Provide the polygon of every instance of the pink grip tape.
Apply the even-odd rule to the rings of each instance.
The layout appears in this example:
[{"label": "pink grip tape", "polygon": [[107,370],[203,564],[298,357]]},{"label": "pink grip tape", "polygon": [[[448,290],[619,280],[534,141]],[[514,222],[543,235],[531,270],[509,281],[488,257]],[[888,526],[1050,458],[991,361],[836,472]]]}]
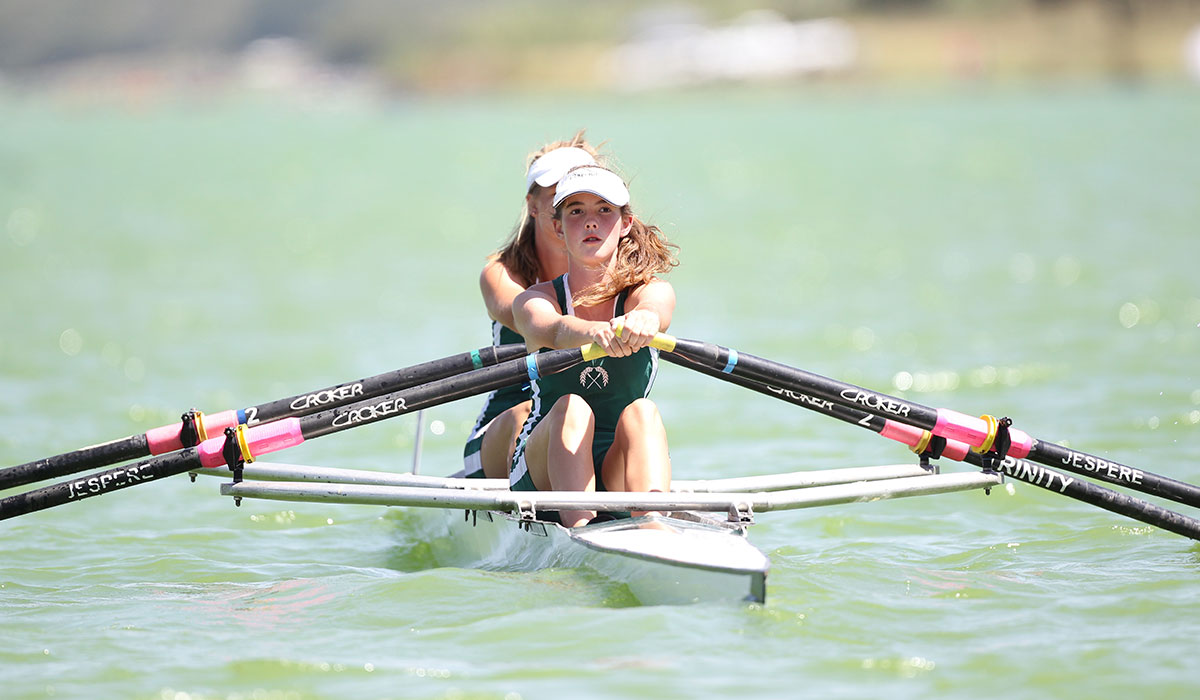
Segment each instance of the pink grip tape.
[{"label": "pink grip tape", "polygon": [[966,457],[970,452],[970,446],[960,441],[956,440],[947,439],[945,447],[943,451],[943,456],[956,461],[964,461]]},{"label": "pink grip tape", "polygon": [[[925,431],[923,429],[894,421],[887,420],[881,434],[885,437],[895,440],[910,447],[915,448],[919,443]],[[958,440],[948,439],[942,453],[943,457],[957,461],[963,461],[970,450],[970,446]]]},{"label": "pink grip tape", "polygon": [[[981,418],[976,418],[945,409],[938,409],[938,420],[932,432],[947,438],[949,442],[955,437],[962,442],[967,443],[966,447],[980,446],[987,437],[987,422]],[[1009,434],[1011,442],[1007,456],[1020,459],[1029,455],[1033,448],[1035,440],[1024,431],[1009,427]],[[950,450],[949,445],[945,453],[949,456]]]},{"label": "pink grip tape", "polygon": [[157,455],[182,449],[182,445],[180,437],[182,428],[181,423],[176,423],[149,430],[145,433],[151,455]]},{"label": "pink grip tape", "polygon": [[1034,440],[1032,437],[1023,431],[1009,427],[1009,433],[1011,440],[1011,446],[1007,455],[1016,458],[1024,458],[1032,451]]},{"label": "pink grip tape", "polygon": [[197,448],[202,466],[208,468],[226,466],[222,451],[225,440],[223,435],[220,437],[211,438],[201,443]]},{"label": "pink grip tape", "polygon": [[[245,435],[250,454],[256,457],[297,445],[304,441],[298,418],[290,418],[247,429]],[[224,436],[207,440],[198,447],[202,466],[207,468],[226,466],[222,451],[225,440]]]},{"label": "pink grip tape", "polygon": [[237,416],[237,412],[233,410],[229,410],[218,413],[209,415],[207,413],[203,418],[204,426],[209,437],[223,437],[225,428],[230,427],[235,427],[238,425]]},{"label": "pink grip tape", "polygon": [[880,434],[885,437],[896,441],[911,447],[916,447],[924,436],[925,430],[917,427],[890,420],[886,420],[885,425]]},{"label": "pink grip tape", "polygon": [[971,446],[976,447],[981,446],[988,435],[988,425],[985,420],[947,409],[937,409],[937,421],[932,431],[935,435],[964,442]]}]

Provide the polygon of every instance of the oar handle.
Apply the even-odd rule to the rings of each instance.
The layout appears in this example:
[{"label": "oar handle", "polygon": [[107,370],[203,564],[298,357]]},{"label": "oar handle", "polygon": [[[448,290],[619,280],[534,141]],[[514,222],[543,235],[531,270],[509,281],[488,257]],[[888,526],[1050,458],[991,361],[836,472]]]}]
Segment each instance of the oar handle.
[{"label": "oar handle", "polygon": [[[580,347],[583,356],[583,360],[588,361],[597,359],[609,356],[603,347],[593,342]],[[674,348],[674,338],[668,335],[659,333],[655,337],[650,344],[654,347],[669,352]]]},{"label": "oar handle", "polygon": [[588,361],[608,356],[607,354],[601,346],[593,342],[583,346],[580,348],[584,360]]},{"label": "oar handle", "polygon": [[[659,350],[667,352],[672,352],[676,346],[677,340],[674,336],[664,333],[658,332],[652,339],[650,345]],[[619,320],[615,329],[615,332],[618,337],[622,336],[624,328],[623,324],[623,320]]]},{"label": "oar handle", "polygon": [[657,333],[651,341],[651,346],[662,351],[671,352],[676,349],[677,340],[674,336],[663,333]]}]

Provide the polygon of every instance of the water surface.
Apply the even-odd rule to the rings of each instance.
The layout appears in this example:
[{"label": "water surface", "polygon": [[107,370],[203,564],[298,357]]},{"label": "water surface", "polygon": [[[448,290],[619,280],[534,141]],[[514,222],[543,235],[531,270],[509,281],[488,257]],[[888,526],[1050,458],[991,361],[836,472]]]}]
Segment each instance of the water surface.
[{"label": "water surface", "polygon": [[[0,328],[0,464],[12,464],[161,426],[192,406],[211,411],[242,407],[476,347],[489,342],[475,280],[484,256],[502,240],[518,217],[525,152],[584,126],[616,156],[640,211],[682,246],[674,333],[720,343],[935,406],[1012,416],[1029,433],[1192,483],[1200,482],[1199,286],[1200,92],[1181,86],[958,93],[706,92],[663,96],[486,98],[307,108],[248,99],[129,107],[74,104],[10,95],[0,100]],[[760,515],[750,538],[772,558],[766,606],[640,607],[623,590],[587,571],[493,572],[440,567],[434,554],[445,533],[418,512],[250,501],[237,508],[217,494],[217,481],[178,477],[0,523],[0,676],[6,697],[217,698],[818,697],[1194,697],[1200,627],[1200,547],[1180,537],[1032,487]],[[667,365],[656,387],[681,479],[911,461],[909,451],[862,430]],[[410,416],[312,441],[283,454],[290,462],[403,471],[411,461],[415,420]],[[432,409],[422,463],[427,474],[452,471],[477,400]]]}]

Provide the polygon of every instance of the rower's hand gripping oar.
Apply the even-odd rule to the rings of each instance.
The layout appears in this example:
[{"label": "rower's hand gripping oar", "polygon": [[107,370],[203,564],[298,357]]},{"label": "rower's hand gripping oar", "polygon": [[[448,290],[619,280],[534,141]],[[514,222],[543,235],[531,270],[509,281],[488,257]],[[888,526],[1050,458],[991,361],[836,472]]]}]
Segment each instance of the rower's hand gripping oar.
[{"label": "rower's hand gripping oar", "polygon": [[160,455],[197,445],[212,437],[221,436],[226,428],[235,428],[239,425],[254,426],[283,418],[307,415],[328,408],[366,399],[457,374],[494,365],[527,354],[523,344],[510,344],[496,347],[491,346],[435,360],[239,410],[231,410],[207,415],[193,409],[183,415],[180,422],[159,427],[140,434],[92,446],[0,470],[0,490],[153,455]]},{"label": "rower's hand gripping oar", "polygon": [[808,372],[728,348],[692,340],[673,338],[669,341],[655,339],[653,345],[715,370],[826,400],[836,404],[887,417],[897,424],[904,424],[930,431],[933,435],[967,444],[976,452],[988,454],[999,436],[1006,431],[1008,444],[1005,456],[1032,461],[1084,475],[1200,508],[1200,487],[1034,438],[1020,430],[1006,426],[1002,421],[991,416],[977,418],[947,409],[935,409]]},{"label": "rower's hand gripping oar", "polygon": [[790,390],[762,383],[694,362],[674,353],[668,353],[662,356],[668,361],[740,386],[873,431],[908,446],[926,463],[927,459],[945,457],[995,471],[1027,483],[1196,540],[1200,540],[1200,521],[1144,501],[1012,456],[993,461],[959,441],[936,437],[929,431],[902,424],[883,417]]},{"label": "rower's hand gripping oar", "polygon": [[215,437],[181,451],[153,457],[133,465],[100,472],[0,499],[0,520],[95,496],[173,475],[208,467],[229,466],[237,476],[243,464],[263,455],[297,445],[309,439],[424,409],[527,380],[531,381],[564,370],[581,362],[606,356],[603,348],[593,342],[581,347],[540,352],[381,396],[301,417],[293,417],[252,427],[226,428],[224,437]]}]

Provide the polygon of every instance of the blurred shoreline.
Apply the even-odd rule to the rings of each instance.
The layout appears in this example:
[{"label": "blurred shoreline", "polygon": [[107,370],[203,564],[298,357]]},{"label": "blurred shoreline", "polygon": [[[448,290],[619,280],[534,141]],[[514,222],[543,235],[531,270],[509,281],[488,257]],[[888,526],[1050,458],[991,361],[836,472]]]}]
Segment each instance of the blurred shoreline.
[{"label": "blurred shoreline", "polygon": [[1129,3],[1083,2],[1015,3],[1005,11],[862,13],[794,20],[772,10],[752,10],[716,20],[698,10],[653,8],[624,16],[619,39],[595,38],[558,43],[550,35],[535,43],[502,39],[438,44],[396,37],[388,48],[357,61],[335,61],[319,42],[284,36],[259,37],[226,48],[147,46],[141,49],[104,51],[0,70],[0,95],[44,94],[69,101],[139,103],[178,99],[205,99],[245,93],[288,96],[316,103],[367,103],[404,97],[520,93],[672,90],[740,85],[792,88],[944,88],[1115,82],[1132,85],[1193,80],[1200,86],[1200,2],[1154,3],[1161,11],[1122,15],[1112,7]]}]

